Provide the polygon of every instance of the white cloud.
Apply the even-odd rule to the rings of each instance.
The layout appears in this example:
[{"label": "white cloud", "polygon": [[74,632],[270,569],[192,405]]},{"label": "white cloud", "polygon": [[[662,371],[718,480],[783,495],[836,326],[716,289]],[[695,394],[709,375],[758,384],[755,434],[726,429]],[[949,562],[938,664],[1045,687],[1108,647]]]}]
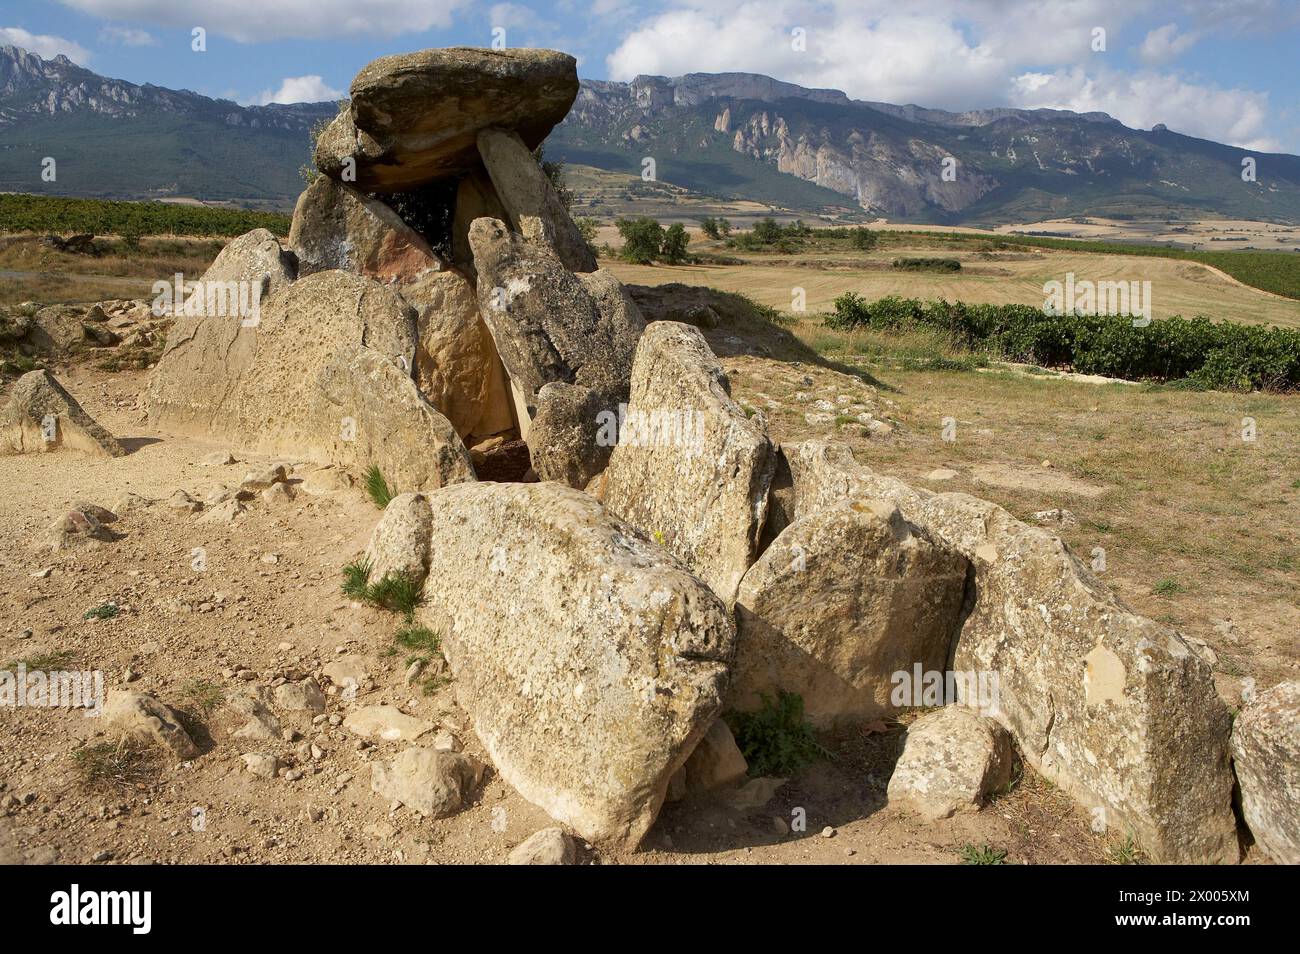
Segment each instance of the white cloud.
[{"label": "white cloud", "polygon": [[153,35],[144,30],[114,25],[106,25],[99,31],[99,40],[131,47],[155,46],[159,42]]},{"label": "white cloud", "polygon": [[266,89],[251,102],[257,105],[266,105],[272,103],[290,104],[319,102],[342,99],[344,95],[341,91],[328,86],[318,74],[285,78],[277,91]]},{"label": "white cloud", "polygon": [[1025,73],[1012,79],[1014,104],[1027,108],[1047,107],[1081,112],[1103,111],[1131,127],[1145,129],[1162,122],[1175,132],[1243,147],[1279,151],[1281,145],[1265,133],[1271,120],[1267,93],[1241,89],[1225,89],[1189,81],[1175,75],[1145,71],[1131,74],[1106,71],[1091,73],[1077,67],[1050,73]]},{"label": "white cloud", "polygon": [[1166,63],[1180,56],[1198,42],[1201,36],[1196,32],[1180,33],[1176,24],[1169,23],[1148,32],[1138,52],[1139,57],[1147,64],[1156,65]]},{"label": "white cloud", "polygon": [[243,42],[269,41],[290,38],[316,39],[361,36],[389,37],[450,26],[454,12],[472,5],[473,0],[60,0],[66,5],[101,18],[190,28],[199,26],[211,33]]},{"label": "white cloud", "polygon": [[78,65],[84,65],[89,62],[92,56],[91,52],[72,41],[55,35],[35,35],[20,27],[0,27],[0,45],[14,45],[47,59],[63,54]]}]

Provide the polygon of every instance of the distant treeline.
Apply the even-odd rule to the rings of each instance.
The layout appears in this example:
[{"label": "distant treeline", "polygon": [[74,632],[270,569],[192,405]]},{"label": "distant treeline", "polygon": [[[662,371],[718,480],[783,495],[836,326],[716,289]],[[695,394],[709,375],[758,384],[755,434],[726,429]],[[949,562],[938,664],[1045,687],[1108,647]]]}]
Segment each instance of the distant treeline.
[{"label": "distant treeline", "polygon": [[291,218],[284,214],[150,201],[119,201],[22,194],[0,194],[0,232],[75,233],[112,234],[135,238],[154,235],[171,235],[205,237],[233,237],[257,228],[265,228],[280,236],[287,235]]},{"label": "distant treeline", "polygon": [[869,328],[887,331],[929,329],[942,332],[957,346],[1015,361],[1124,379],[1178,382],[1205,389],[1290,391],[1300,388],[1300,331],[1196,318],[1171,317],[1138,327],[1130,316],[1050,314],[1034,306],[977,304],[911,299],[892,296],[870,302],[853,292],[838,297],[824,324],[837,329]]}]

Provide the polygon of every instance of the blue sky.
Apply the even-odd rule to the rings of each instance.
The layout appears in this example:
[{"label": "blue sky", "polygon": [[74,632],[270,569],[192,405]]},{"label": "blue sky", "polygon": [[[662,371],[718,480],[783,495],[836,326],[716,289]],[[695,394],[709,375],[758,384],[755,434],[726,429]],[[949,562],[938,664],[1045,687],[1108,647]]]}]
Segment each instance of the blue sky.
[{"label": "blue sky", "polygon": [[[340,95],[360,67],[376,56],[434,46],[490,45],[497,27],[509,46],[548,46],[573,53],[583,77],[626,80],[639,73],[751,71],[806,85],[843,89],[855,98],[956,109],[1005,105],[1105,111],[1142,129],[1161,121],[1174,130],[1260,150],[1300,153],[1300,95],[1295,63],[1300,44],[1300,0],[747,0],[685,0],[645,3],[616,0],[519,0],[498,4],[458,0],[6,0],[0,10],[0,43],[13,43],[50,57],[59,51],[101,74],[249,102],[320,100]],[[206,53],[191,50],[192,28],[206,30]]]}]

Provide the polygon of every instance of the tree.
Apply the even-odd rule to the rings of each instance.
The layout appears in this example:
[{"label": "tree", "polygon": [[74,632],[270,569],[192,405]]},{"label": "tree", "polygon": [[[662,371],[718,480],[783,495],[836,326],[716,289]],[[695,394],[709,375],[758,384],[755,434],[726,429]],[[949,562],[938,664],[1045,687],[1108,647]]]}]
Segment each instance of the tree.
[{"label": "tree", "polygon": [[638,264],[652,264],[661,251],[665,234],[661,225],[653,218],[643,216],[631,219],[623,218],[616,220],[616,226],[624,241],[622,256],[626,261]]},{"label": "tree", "polygon": [[864,251],[868,251],[876,247],[878,240],[877,234],[865,227],[859,226],[851,230],[850,235],[851,244],[853,248]]},{"label": "tree", "polygon": [[706,217],[701,220],[701,227],[703,232],[710,238],[716,240],[720,239],[730,234],[731,228],[730,222],[725,217]]},{"label": "tree", "polygon": [[687,247],[690,237],[681,223],[675,223],[665,232],[661,246],[661,256],[663,261],[668,264],[680,264],[687,261]]}]

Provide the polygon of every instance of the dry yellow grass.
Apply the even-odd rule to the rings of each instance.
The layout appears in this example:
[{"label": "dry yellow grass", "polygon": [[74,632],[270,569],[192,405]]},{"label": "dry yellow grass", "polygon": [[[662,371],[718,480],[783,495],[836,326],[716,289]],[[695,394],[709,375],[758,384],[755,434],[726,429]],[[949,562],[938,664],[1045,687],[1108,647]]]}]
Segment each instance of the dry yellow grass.
[{"label": "dry yellow grass", "polygon": [[[840,267],[845,257],[823,256],[780,257],[781,263],[754,258],[741,265],[636,266],[620,262],[604,262],[622,281],[649,285],[673,281],[743,293],[764,304],[790,312],[795,288],[804,288],[808,313],[830,310],[835,297],[852,290],[871,300],[891,295],[926,299],[937,298],[983,304],[1043,304],[1043,285],[1073,272],[1077,281],[1151,281],[1152,315],[1157,318],[1203,315],[1212,319],[1300,328],[1300,304],[1238,283],[1213,269],[1195,262],[1161,258],[1037,249],[1000,253],[952,253],[925,249],[894,248],[864,256],[862,266]],[[964,268],[958,273],[901,272],[888,267],[892,258],[914,256],[957,257]]]}]

